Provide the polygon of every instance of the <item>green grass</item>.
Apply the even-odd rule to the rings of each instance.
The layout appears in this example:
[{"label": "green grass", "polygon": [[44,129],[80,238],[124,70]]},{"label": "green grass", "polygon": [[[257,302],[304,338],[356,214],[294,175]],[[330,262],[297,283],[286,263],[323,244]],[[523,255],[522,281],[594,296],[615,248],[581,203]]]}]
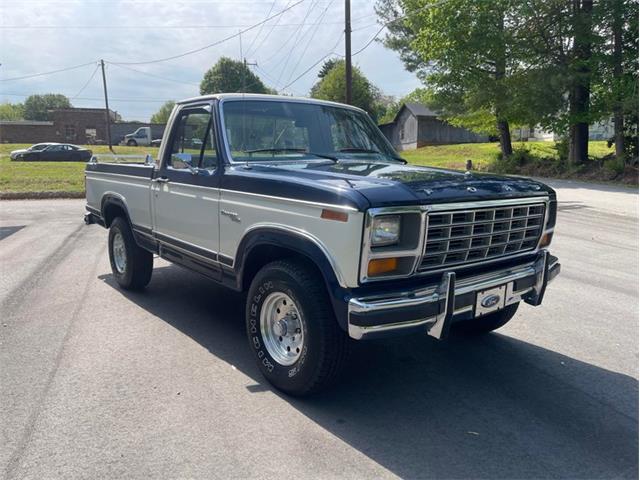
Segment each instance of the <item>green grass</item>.
[{"label": "green grass", "polygon": [[[429,146],[413,150],[401,152],[401,156],[413,164],[458,169],[465,169],[466,159],[472,159],[475,169],[482,170],[488,170],[490,166],[495,160],[500,151],[498,143],[476,143],[474,144],[464,144]],[[514,150],[525,149],[534,157],[558,159],[558,155],[554,147],[554,142],[536,141],[538,142],[513,142]],[[599,159],[614,152],[614,148],[608,148],[605,141],[592,141],[589,145],[589,155],[595,159]]]},{"label": "green grass", "polygon": [[[0,144],[0,193],[28,193],[51,192],[81,194],[84,190],[84,174],[85,164],[81,162],[10,162],[9,153],[14,150],[31,146],[18,144]],[[475,144],[465,144],[430,146],[411,151],[400,152],[411,164],[463,169],[467,159],[471,159],[476,170],[488,170],[499,152],[498,143],[479,143]],[[514,150],[527,149],[534,157],[554,159],[558,158],[553,142],[514,142]],[[614,152],[604,141],[592,141],[589,146],[591,158],[599,159]],[[115,150],[117,154],[130,154],[143,155],[147,153],[157,157],[158,148],[152,147],[134,147],[116,146]],[[109,154],[107,146],[95,146],[87,146],[97,154]]]},{"label": "green grass", "polygon": [[[9,155],[11,151],[29,147],[29,144],[0,144],[0,193],[60,192],[80,194],[84,191],[84,176],[85,162],[33,162],[11,161]],[[115,151],[119,154],[130,154],[143,155],[147,153],[157,155],[157,147],[134,147],[116,146]],[[107,146],[86,146],[97,154],[105,154],[110,153]]]}]

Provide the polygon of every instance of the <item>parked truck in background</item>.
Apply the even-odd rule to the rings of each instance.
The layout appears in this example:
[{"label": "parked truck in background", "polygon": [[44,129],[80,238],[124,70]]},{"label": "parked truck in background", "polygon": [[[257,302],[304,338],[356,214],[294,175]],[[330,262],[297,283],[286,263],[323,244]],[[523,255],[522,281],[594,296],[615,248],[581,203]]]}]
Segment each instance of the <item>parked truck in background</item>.
[{"label": "parked truck in background", "polygon": [[109,257],[114,278],[123,289],[142,289],[150,282],[155,255],[188,268],[234,290],[246,293],[245,320],[249,346],[262,373],[274,386],[293,395],[307,395],[328,385],[347,363],[351,342],[403,333],[424,334],[444,340],[452,327],[480,335],[506,325],[521,304],[541,305],[547,286],[560,271],[559,260],[548,252],[556,222],[556,195],[552,188],[529,179],[406,165],[364,111],[355,107],[317,100],[263,95],[218,94],[177,102],[169,121],[156,162],[136,164],[89,162],[86,167],[87,223],[108,227]]},{"label": "parked truck in background", "polygon": [[123,139],[122,143],[128,146],[159,146],[161,142],[161,139],[153,139],[151,127],[140,127],[134,132],[130,134],[126,134]]}]

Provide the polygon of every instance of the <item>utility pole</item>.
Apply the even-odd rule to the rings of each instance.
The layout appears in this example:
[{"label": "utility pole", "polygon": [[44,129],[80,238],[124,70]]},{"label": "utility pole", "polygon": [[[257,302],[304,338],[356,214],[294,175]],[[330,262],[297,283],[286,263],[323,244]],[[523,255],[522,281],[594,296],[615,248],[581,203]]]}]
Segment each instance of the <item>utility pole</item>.
[{"label": "utility pole", "polygon": [[101,59],[100,62],[102,74],[103,86],[105,102],[105,108],[106,128],[109,150],[113,153],[112,141],[111,136],[110,121],[111,123],[110,112],[108,102],[108,97],[106,80],[105,71],[104,60]]},{"label": "utility pole", "polygon": [[345,0],[345,60],[346,100],[346,104],[352,104],[352,70],[351,47],[351,17],[350,0]]}]

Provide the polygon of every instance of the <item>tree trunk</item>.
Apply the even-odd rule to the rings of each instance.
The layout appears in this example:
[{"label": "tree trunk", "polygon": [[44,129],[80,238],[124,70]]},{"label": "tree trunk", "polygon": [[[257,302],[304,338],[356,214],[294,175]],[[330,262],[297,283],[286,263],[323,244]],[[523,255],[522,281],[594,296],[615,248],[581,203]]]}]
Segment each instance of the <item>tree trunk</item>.
[{"label": "tree trunk", "polygon": [[612,27],[614,44],[613,49],[614,103],[613,107],[614,125],[615,154],[617,158],[624,158],[625,152],[624,119],[622,105],[623,99],[621,96],[622,91],[621,84],[623,72],[622,62],[623,58],[622,48],[623,12],[623,7],[622,2],[618,0],[613,9],[613,22]]},{"label": "tree trunk", "polygon": [[[504,116],[504,104],[507,94],[503,84],[506,73],[506,48],[501,48],[496,56],[495,63],[496,96],[495,103],[496,124],[499,136],[502,158],[510,156],[513,152],[508,119]],[[504,33],[504,14],[498,18],[498,29]]]},{"label": "tree trunk", "polygon": [[574,28],[572,70],[572,84],[569,94],[569,112],[570,118],[569,143],[569,163],[574,164],[586,163],[588,159],[590,89],[591,77],[591,69],[589,63],[591,59],[591,40],[593,0],[574,0]]},{"label": "tree trunk", "polygon": [[498,119],[497,123],[497,127],[499,134],[499,138],[502,157],[505,158],[513,154],[513,152],[509,124],[507,120],[502,120]]}]

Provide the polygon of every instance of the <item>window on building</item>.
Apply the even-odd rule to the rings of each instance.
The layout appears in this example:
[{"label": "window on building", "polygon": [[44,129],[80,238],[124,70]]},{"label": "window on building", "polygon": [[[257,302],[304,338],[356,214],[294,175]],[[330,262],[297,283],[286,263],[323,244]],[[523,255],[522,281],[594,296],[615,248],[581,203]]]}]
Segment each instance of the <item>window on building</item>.
[{"label": "window on building", "polygon": [[401,141],[402,140],[404,140],[405,136],[405,132],[404,127],[401,127],[399,133]]},{"label": "window on building", "polygon": [[75,129],[75,125],[65,125],[65,136],[67,139],[71,139],[75,138],[76,133]]}]

